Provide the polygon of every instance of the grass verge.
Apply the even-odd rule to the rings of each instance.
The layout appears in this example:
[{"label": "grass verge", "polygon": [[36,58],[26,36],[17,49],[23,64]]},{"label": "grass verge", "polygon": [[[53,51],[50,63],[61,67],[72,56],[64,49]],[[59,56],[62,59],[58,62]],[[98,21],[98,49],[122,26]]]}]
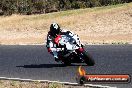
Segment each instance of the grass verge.
[{"label": "grass verge", "polygon": [[72,85],[62,84],[54,82],[49,82],[51,83],[46,82],[42,82],[36,81],[33,82],[29,81],[31,82],[25,81],[21,81],[7,80],[0,80],[0,88],[93,88],[91,87],[78,85],[74,86],[76,85]]},{"label": "grass verge", "polygon": [[90,44],[99,43],[103,44],[104,43],[111,44],[114,42],[113,41],[118,43],[118,42],[122,41],[123,42],[132,43],[132,3],[125,3],[123,4],[113,5],[109,6],[101,7],[90,8],[73,10],[64,11],[52,13],[37,15],[28,15],[30,16],[24,15],[15,15],[4,17],[0,17],[0,44],[42,44],[46,41],[43,40],[46,39],[46,35],[49,30],[49,27],[52,22],[57,22],[62,28],[67,29],[72,31],[80,36],[82,41]]}]

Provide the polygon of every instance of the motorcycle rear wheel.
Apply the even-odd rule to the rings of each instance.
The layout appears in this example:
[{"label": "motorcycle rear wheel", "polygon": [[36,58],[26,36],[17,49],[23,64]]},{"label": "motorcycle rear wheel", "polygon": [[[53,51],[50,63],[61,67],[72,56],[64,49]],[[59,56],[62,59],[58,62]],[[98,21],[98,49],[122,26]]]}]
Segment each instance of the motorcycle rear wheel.
[{"label": "motorcycle rear wheel", "polygon": [[71,62],[69,58],[63,57],[63,60],[62,61],[65,66],[70,66],[71,64]]}]

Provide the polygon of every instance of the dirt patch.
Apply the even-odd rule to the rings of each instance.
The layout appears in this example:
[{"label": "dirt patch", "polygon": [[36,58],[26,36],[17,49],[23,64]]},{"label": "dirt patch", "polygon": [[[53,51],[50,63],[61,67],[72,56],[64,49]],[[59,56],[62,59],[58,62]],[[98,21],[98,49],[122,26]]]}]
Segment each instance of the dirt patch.
[{"label": "dirt patch", "polygon": [[[103,10],[105,9],[94,11],[86,11],[90,9],[85,9],[83,13],[81,13],[77,14],[77,13],[69,15],[58,16],[59,14],[58,12],[49,14],[39,15],[23,16],[15,15],[8,17],[0,17],[0,44],[43,44],[45,43],[46,35],[49,29],[49,27],[52,22],[56,22],[60,24],[62,28],[69,30],[74,32],[80,36],[83,43],[94,44],[107,44],[118,43],[120,42],[124,44],[127,43],[132,43],[132,3],[129,4],[124,4],[124,6],[108,9]],[[60,12],[63,13],[65,12]]]}]

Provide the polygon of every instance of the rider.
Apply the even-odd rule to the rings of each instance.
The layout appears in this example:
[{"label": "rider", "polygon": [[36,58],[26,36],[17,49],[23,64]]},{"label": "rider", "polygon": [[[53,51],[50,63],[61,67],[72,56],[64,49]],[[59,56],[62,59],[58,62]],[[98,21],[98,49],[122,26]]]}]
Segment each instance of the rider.
[{"label": "rider", "polygon": [[70,33],[72,36],[73,34],[73,33],[69,31],[67,31],[61,30],[60,26],[56,23],[52,23],[50,26],[50,31],[48,32],[47,39],[47,43],[46,47],[47,47],[49,53],[51,53],[54,57],[56,62],[57,61],[58,63],[59,59],[60,61],[59,54],[58,55],[59,51],[63,50],[63,48],[59,49],[61,50],[56,49],[61,47],[56,43],[56,42],[55,38],[59,35],[61,34]]}]

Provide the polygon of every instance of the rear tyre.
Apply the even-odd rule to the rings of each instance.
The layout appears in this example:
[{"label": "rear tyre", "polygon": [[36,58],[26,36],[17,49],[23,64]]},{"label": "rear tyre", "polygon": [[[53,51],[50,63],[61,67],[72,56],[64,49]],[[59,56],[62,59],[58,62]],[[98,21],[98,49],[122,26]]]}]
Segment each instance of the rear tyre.
[{"label": "rear tyre", "polygon": [[85,63],[89,66],[94,66],[95,62],[91,55],[89,54],[85,51],[83,53]]},{"label": "rear tyre", "polygon": [[71,64],[71,62],[69,58],[63,57],[63,64],[66,66],[70,66]]},{"label": "rear tyre", "polygon": [[63,61],[63,64],[66,66],[70,66],[71,64],[71,63],[67,61]]},{"label": "rear tyre", "polygon": [[71,61],[69,60],[70,59],[65,56],[66,52],[62,51],[58,53],[58,55],[61,61],[61,63],[65,66],[71,65]]}]

